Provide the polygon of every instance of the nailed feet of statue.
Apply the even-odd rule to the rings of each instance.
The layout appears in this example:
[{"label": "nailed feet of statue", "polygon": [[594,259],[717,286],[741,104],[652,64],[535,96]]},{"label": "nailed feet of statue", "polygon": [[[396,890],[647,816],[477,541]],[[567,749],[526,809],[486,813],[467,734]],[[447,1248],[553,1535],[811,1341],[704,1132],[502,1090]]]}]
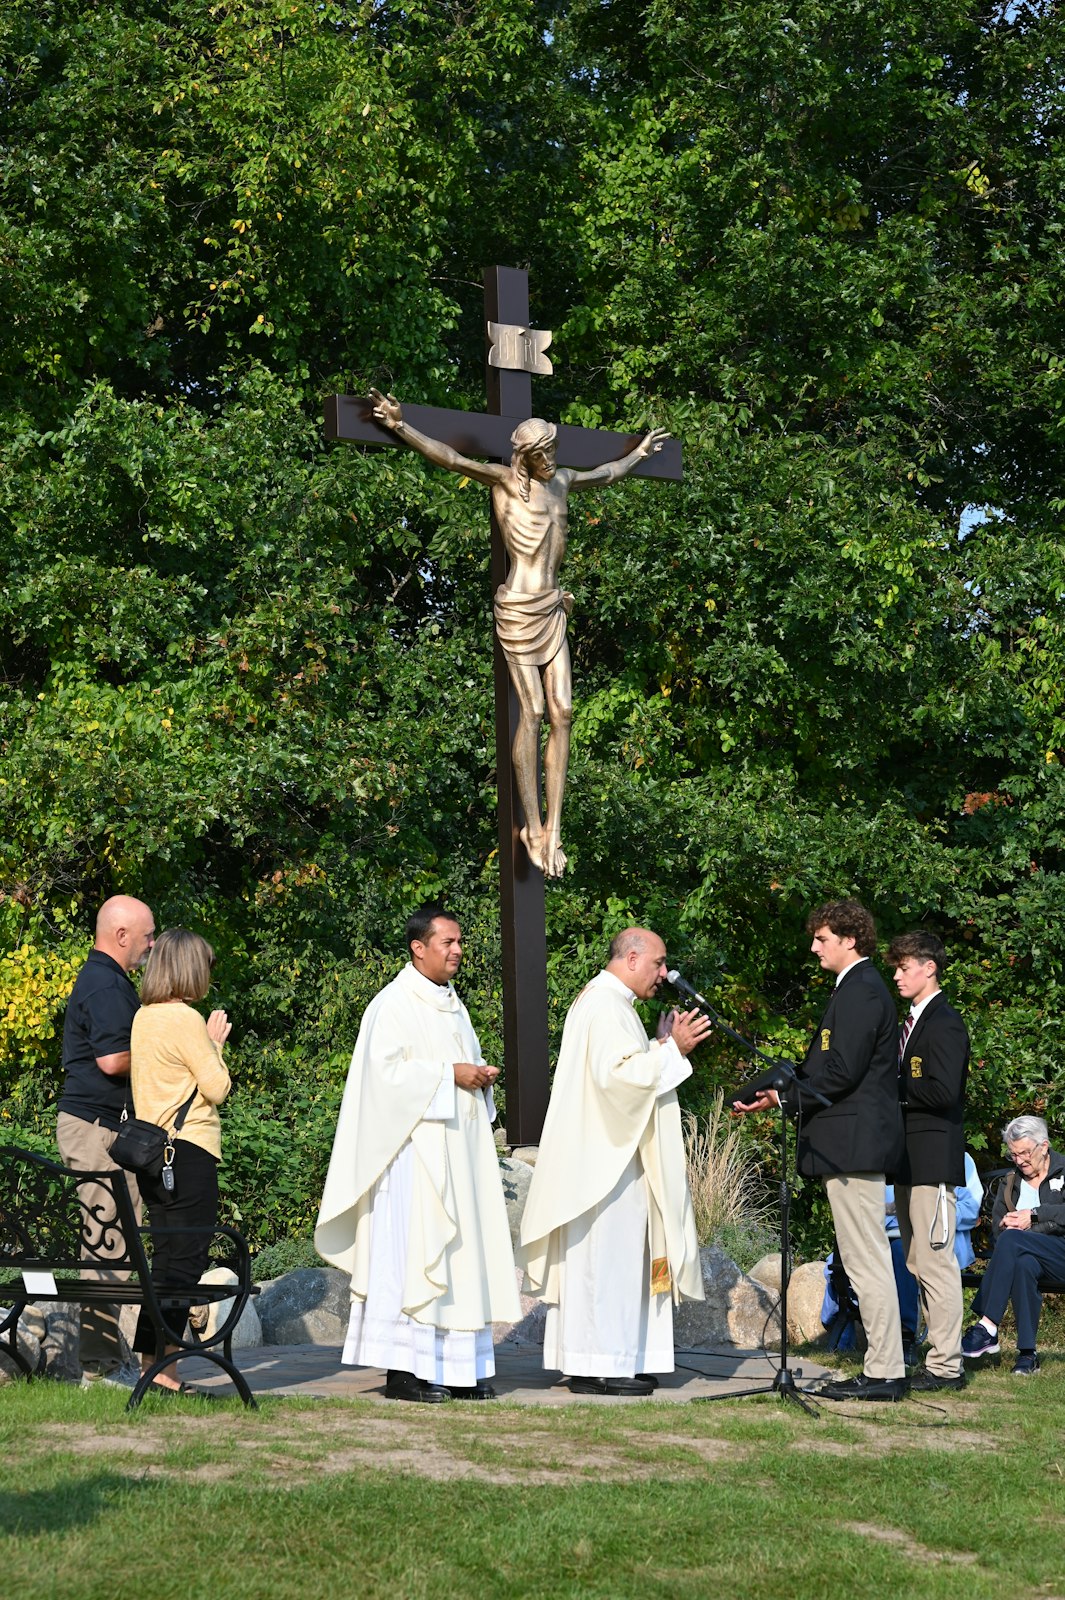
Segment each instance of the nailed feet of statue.
[{"label": "nailed feet of statue", "polygon": [[546,878],[562,877],[567,864],[567,858],[561,847],[560,836],[556,830],[547,831],[541,828],[532,828],[528,824],[519,829],[519,835],[532,863],[540,869]]},{"label": "nailed feet of statue", "polygon": [[541,849],[541,867],[546,878],[555,878],[563,876],[567,863],[567,858],[561,847],[560,835],[554,831],[544,831]]}]

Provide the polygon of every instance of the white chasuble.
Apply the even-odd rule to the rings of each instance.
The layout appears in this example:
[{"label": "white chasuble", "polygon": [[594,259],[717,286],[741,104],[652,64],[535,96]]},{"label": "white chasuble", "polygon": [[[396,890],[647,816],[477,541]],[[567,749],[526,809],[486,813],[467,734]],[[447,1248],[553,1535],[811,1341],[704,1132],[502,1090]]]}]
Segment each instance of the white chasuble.
[{"label": "white chasuble", "polygon": [[672,1042],[648,1041],[627,986],[604,971],[585,988],[568,1014],[540,1150],[522,1223],[520,1253],[529,1289],[548,1302],[543,1365],[573,1376],[612,1377],[673,1370],[672,1301],[703,1298],[702,1275],[686,1171],[680,1111],[675,1089],[692,1071]]},{"label": "white chasuble", "polygon": [[520,1318],[510,1235],[491,1124],[494,1112],[489,1091],[469,1091],[455,1085],[452,1068],[458,1061],[484,1061],[467,1012],[450,985],[435,985],[409,965],[372,1001],[363,1018],[344,1094],[315,1235],[315,1247],[326,1260],[351,1274],[352,1311],[344,1362],[405,1370],[433,1382],[469,1386],[494,1372],[490,1323]]}]

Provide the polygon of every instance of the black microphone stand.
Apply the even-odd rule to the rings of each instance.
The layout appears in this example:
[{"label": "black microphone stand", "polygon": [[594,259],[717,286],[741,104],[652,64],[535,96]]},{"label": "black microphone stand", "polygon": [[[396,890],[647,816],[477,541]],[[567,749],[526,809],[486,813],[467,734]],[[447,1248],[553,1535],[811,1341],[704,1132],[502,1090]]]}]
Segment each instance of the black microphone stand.
[{"label": "black microphone stand", "polygon": [[[717,1028],[738,1044],[753,1058],[767,1063],[767,1068],[740,1086],[731,1097],[732,1103],[748,1103],[758,1094],[770,1088],[778,1094],[780,1178],[778,1200],[780,1216],[781,1282],[780,1304],[781,1334],[780,1364],[771,1382],[737,1391],[696,1397],[695,1404],[774,1393],[796,1404],[813,1416],[818,1413],[796,1387],[794,1376],[788,1366],[788,1339],[787,1294],[791,1272],[789,1231],[791,1195],[787,1174],[788,1151],[787,1118],[783,1096],[787,1089],[798,1082],[795,1064],[785,1059],[773,1059],[724,1020],[708,1001],[685,984],[681,988],[671,975],[669,981],[708,1017]],[[830,1104],[827,1098],[807,1086],[804,1092],[824,1105]]]}]

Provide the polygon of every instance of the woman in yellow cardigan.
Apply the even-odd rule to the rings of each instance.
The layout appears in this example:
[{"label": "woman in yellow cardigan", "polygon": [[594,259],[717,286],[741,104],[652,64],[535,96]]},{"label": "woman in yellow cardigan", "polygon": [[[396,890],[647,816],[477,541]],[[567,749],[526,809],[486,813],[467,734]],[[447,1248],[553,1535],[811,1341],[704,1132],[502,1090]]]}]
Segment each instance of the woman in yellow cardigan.
[{"label": "woman in yellow cardigan", "polygon": [[[218,1165],[221,1154],[219,1107],[232,1085],[221,1054],[232,1027],[224,1010],[214,1010],[206,1022],[192,1004],[204,1000],[209,990],[213,951],[205,939],[184,929],[171,929],[158,936],[145,970],[140,993],[141,1007],[134,1018],[131,1037],[131,1086],[136,1116],[172,1131],[183,1106],[190,1100],[181,1128],[174,1136],[173,1189],[166,1188],[161,1179],[140,1175],[140,1188],[150,1210],[150,1218],[158,1227],[214,1229],[218,1207]],[[172,1285],[197,1284],[209,1256],[210,1233],[153,1239],[152,1280]],[[134,1340],[144,1372],[155,1360],[155,1340],[150,1320],[142,1310]],[[153,1380],[152,1391],[169,1395],[195,1393],[166,1370]],[[189,1306],[167,1308],[167,1322],[176,1339],[182,1338]]]}]

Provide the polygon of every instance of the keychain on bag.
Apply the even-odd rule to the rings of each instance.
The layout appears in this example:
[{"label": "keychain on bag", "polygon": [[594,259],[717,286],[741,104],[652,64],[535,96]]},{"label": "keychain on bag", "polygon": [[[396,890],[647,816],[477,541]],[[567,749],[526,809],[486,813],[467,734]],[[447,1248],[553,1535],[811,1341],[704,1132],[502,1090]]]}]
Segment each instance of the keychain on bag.
[{"label": "keychain on bag", "polygon": [[172,1129],[168,1130],[155,1123],[129,1116],[127,1108],[123,1107],[119,1132],[110,1150],[112,1160],[127,1170],[143,1174],[148,1177],[159,1177],[168,1194],[174,1194],[176,1182],[172,1168],[175,1156],[174,1139],[183,1126],[197,1093],[196,1087],[179,1110]]}]

